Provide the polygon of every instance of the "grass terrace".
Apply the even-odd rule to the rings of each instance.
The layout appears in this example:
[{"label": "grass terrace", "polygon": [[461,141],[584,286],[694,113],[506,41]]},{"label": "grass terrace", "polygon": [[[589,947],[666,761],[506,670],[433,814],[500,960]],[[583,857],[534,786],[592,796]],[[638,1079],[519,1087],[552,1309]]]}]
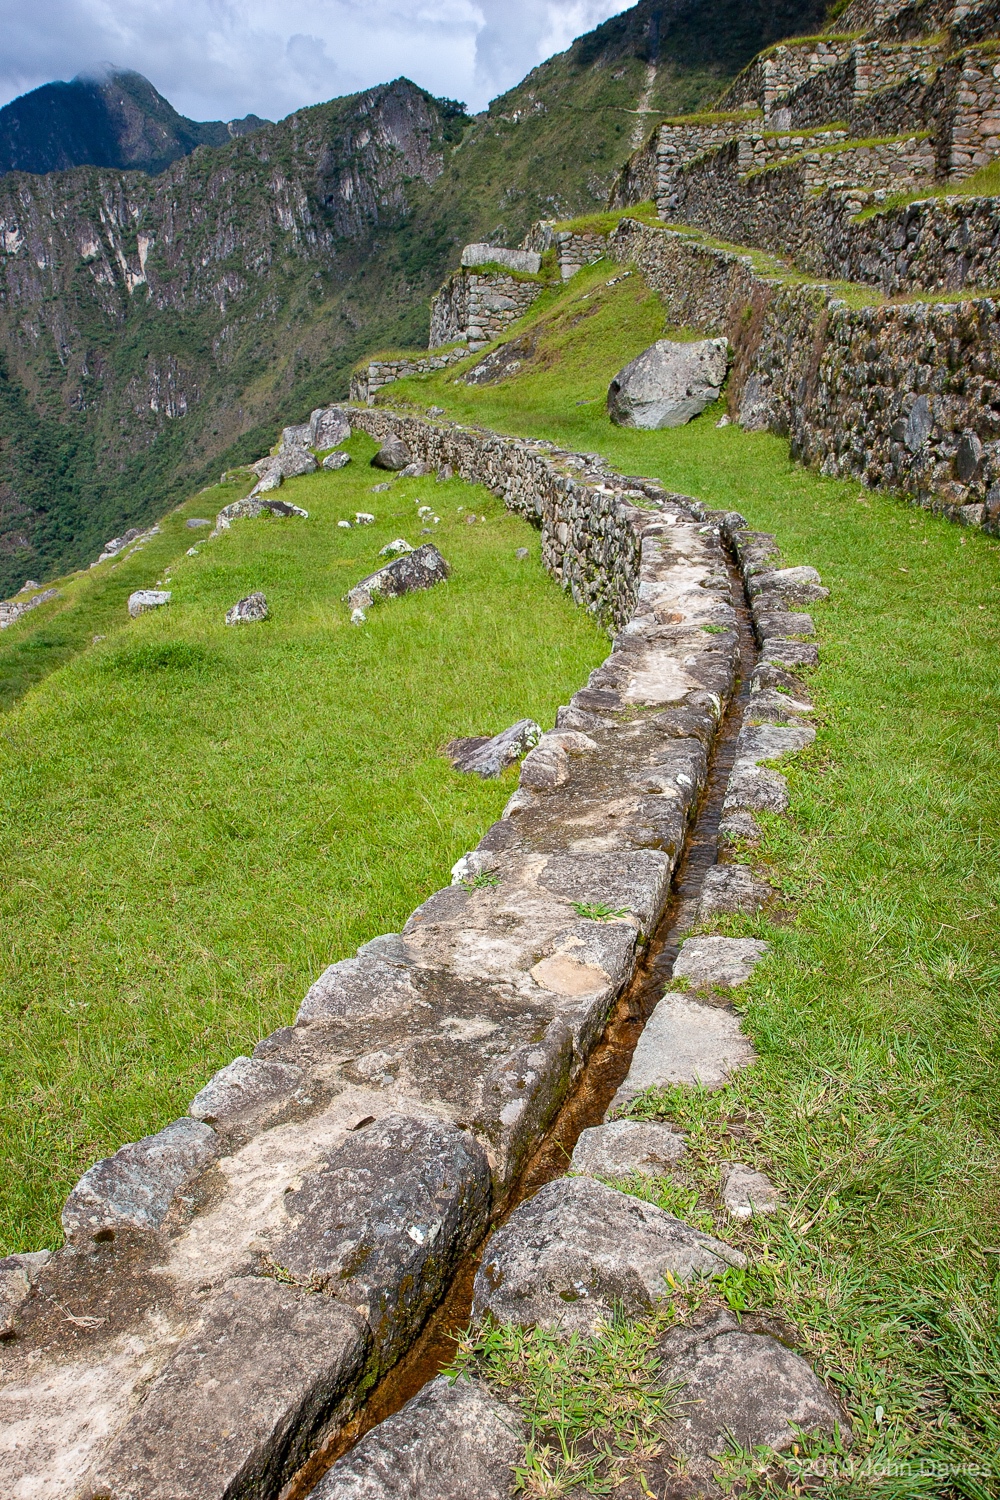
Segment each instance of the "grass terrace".
[{"label": "grass terrace", "polygon": [[[309,518],[242,520],[212,542],[183,525],[246,492],[231,485],[202,493],[165,520],[143,553],[66,581],[61,596],[2,632],[0,649],[11,708],[0,721],[2,1043],[0,1047],[0,1239],[6,1252],[57,1244],[60,1203],[80,1173],[97,1158],[177,1117],[210,1073],[292,1018],[307,987],[322,969],[379,932],[398,930],[413,907],[449,879],[450,866],[500,814],[516,777],[487,782],[454,773],[439,751],[456,734],[493,733],[528,715],[545,725],[608,651],[607,636],[541,571],[539,535],[482,490],[457,481],[395,480],[387,493],[371,493],[384,474],[367,466],[376,445],[360,434],[348,443],[352,466],[287,482],[280,495],[309,510]],[[380,563],[379,548],[397,536],[422,542],[416,506],[425,500],[441,519],[432,536],[454,569],[447,584],[375,606],[364,628],[351,627],[343,593]],[[266,592],[272,617],[261,625],[224,626],[225,608],[255,588]],[[128,621],[127,594],[160,579],[174,592],[170,606]],[[360,509],[376,514],[373,526],[339,528]]]}]

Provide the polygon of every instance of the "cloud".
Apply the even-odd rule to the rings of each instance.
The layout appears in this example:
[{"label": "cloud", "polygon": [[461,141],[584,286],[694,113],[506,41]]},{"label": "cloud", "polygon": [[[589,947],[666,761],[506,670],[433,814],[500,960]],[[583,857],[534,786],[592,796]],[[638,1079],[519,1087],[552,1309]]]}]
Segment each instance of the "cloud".
[{"label": "cloud", "polygon": [[462,98],[475,110],[520,80],[533,66],[624,6],[614,0],[393,0],[43,0],[41,7],[26,6],[23,0],[0,0],[0,25],[5,40],[0,65],[0,103],[51,80],[97,71],[107,63],[141,72],[183,113],[198,119],[237,117],[252,112],[276,119],[300,107],[405,75],[437,95]]}]

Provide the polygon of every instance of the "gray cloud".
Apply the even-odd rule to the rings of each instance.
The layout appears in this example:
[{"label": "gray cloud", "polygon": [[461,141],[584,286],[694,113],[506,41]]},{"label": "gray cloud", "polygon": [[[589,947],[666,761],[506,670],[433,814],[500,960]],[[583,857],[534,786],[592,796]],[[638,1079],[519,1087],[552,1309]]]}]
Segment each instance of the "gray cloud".
[{"label": "gray cloud", "polygon": [[0,0],[0,25],[5,39],[0,64],[0,104],[45,82],[98,70],[108,63],[144,73],[181,112],[195,118],[230,118],[252,112],[278,119],[294,109],[406,74],[434,94],[462,98],[475,110],[512,85],[542,59],[565,48],[574,37],[625,7],[619,0],[329,0],[44,0],[32,8],[20,0]]}]

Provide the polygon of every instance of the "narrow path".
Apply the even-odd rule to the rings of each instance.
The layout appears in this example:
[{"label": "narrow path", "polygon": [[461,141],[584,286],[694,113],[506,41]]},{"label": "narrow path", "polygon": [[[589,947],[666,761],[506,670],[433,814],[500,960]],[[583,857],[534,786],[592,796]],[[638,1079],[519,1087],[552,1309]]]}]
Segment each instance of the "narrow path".
[{"label": "narrow path", "polygon": [[651,98],[657,75],[658,68],[656,62],[652,62],[647,65],[645,86],[643,92],[640,96],[636,110],[637,119],[630,138],[630,147],[633,151],[643,144],[645,133],[645,124],[646,118],[650,111]]}]

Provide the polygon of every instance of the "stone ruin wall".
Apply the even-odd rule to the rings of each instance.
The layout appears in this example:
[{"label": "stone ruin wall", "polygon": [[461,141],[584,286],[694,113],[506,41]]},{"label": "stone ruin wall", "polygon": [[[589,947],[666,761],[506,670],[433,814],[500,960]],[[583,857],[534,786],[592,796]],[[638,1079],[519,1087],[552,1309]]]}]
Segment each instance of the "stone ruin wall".
[{"label": "stone ruin wall", "polygon": [[749,258],[703,245],[675,232],[624,219],[610,242],[614,257],[637,266],[666,302],[668,320],[727,335],[735,353],[727,391],[730,414],[749,429],[766,429],[790,438],[793,454],[831,476],[855,477],[867,484],[891,487],[952,518],[1000,533],[1000,305],[988,297],[960,303],[887,305],[852,309],[821,288],[792,286],[757,274]]},{"label": "stone ruin wall", "polygon": [[461,340],[468,342],[470,352],[475,352],[503,334],[509,326],[524,314],[545,288],[537,281],[521,280],[506,272],[463,269],[453,274],[438,293],[433,302],[429,345],[430,349]]},{"label": "stone ruin wall", "polygon": [[763,109],[766,121],[770,116],[777,101],[810,79],[849,57],[853,43],[850,38],[832,36],[778,45],[765,54],[754,59],[719,100],[718,110]]},{"label": "stone ruin wall", "polygon": [[467,357],[469,351],[465,346],[455,349],[432,349],[425,358],[404,358],[369,361],[367,365],[352,374],[349,389],[349,401],[372,406],[379,390],[392,382],[414,375],[431,373]]},{"label": "stone ruin wall", "polygon": [[[734,689],[739,654],[731,587],[716,517],[651,480],[618,476],[594,456],[366,409],[350,411],[351,424],[377,438],[401,435],[415,456],[485,485],[541,528],[545,564],[581,604],[619,630],[611,654],[523,763],[516,796],[465,864],[496,875],[481,887],[454,883],[427,899],[399,933],[376,938],[318,977],[295,1020],[208,1080],[186,1117],[94,1166],[74,1189],[64,1210],[67,1248],[0,1261],[5,1399],[19,1442],[0,1456],[3,1490],[65,1500],[83,1493],[107,1500],[274,1500],[316,1448],[332,1437],[414,1340],[466,1254],[477,1246],[582,1068],[665,908],[720,716]],[[629,917],[606,924],[582,921],[572,902],[599,902]]]}]

